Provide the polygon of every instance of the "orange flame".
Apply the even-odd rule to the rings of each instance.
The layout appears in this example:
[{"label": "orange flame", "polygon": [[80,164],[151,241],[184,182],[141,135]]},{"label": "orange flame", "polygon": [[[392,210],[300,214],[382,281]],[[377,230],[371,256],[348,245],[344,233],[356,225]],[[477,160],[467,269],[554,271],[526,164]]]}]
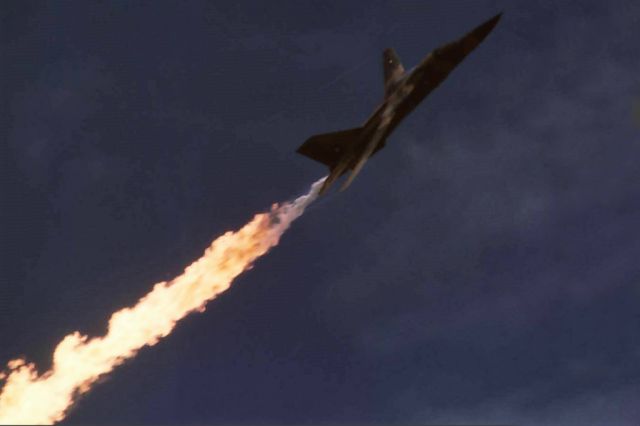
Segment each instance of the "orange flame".
[{"label": "orange flame", "polygon": [[77,331],[67,336],[59,343],[54,352],[52,369],[39,376],[34,364],[17,359],[7,363],[8,373],[0,373],[0,380],[6,380],[0,392],[0,424],[50,424],[62,420],[77,396],[88,391],[97,379],[136,354],[144,345],[151,346],[170,333],[178,321],[193,311],[204,311],[206,303],[230,287],[234,278],[250,267],[253,262],[277,244],[280,238],[290,225],[316,197],[322,180],[313,184],[308,194],[281,206],[274,204],[270,212],[258,214],[247,224],[237,232],[228,232],[215,240],[206,250],[203,256],[186,268],[183,274],[170,281],[157,283],[151,292],[141,298],[135,306],[122,309],[110,317],[107,335],[90,339]]}]

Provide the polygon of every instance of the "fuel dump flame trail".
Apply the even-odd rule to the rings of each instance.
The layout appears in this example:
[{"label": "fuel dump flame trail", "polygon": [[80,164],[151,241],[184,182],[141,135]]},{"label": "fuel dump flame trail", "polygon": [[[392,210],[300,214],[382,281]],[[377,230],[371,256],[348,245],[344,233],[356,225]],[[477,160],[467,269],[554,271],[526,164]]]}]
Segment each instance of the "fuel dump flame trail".
[{"label": "fuel dump flame trail", "polygon": [[206,250],[203,256],[186,268],[183,274],[168,282],[160,282],[134,306],[122,309],[111,315],[107,335],[90,339],[77,331],[67,336],[59,343],[54,352],[52,369],[39,376],[34,364],[18,359],[9,361],[7,373],[0,373],[0,380],[5,379],[5,384],[0,393],[0,424],[50,424],[62,420],[77,396],[88,391],[98,378],[133,356],[145,345],[151,346],[170,333],[178,321],[191,312],[204,310],[206,303],[230,287],[234,278],[251,266],[253,262],[277,244],[280,238],[294,220],[301,216],[308,205],[317,197],[323,178],[313,184],[308,194],[281,205],[274,204],[270,212],[258,214],[240,230],[226,233],[214,241]]}]

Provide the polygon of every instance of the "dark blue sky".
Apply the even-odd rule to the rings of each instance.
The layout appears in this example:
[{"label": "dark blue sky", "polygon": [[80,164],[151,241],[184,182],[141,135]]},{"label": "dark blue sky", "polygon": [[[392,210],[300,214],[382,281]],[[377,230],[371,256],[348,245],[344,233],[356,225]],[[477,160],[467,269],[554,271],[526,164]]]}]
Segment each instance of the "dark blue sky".
[{"label": "dark blue sky", "polygon": [[170,336],[122,366],[78,402],[65,422],[69,424],[153,424],[516,423],[522,425],[637,425],[640,421],[640,2],[456,1],[252,2],[4,2],[0,8],[2,75],[2,269],[0,291],[0,361],[23,355],[46,369],[57,341],[74,330],[100,336],[111,312],[132,304],[156,282],[178,275],[218,234],[241,225],[274,202],[297,196],[325,172],[322,166],[293,152],[310,135],[353,127],[363,122],[382,98],[381,51],[392,46],[409,68],[434,48],[457,37],[502,9],[505,16],[493,33],[394,133],[382,154],[373,159],[346,193],[333,193],[314,204],[277,247],[205,311],[185,319]]}]

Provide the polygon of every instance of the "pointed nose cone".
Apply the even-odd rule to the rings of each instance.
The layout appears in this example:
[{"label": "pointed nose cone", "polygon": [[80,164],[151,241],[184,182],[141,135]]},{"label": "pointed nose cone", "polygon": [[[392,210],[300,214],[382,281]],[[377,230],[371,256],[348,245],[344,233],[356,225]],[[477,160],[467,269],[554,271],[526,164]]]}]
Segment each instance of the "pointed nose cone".
[{"label": "pointed nose cone", "polygon": [[465,38],[471,36],[475,39],[477,39],[479,44],[493,29],[496,26],[502,15],[502,12],[501,12],[477,27],[465,36]]},{"label": "pointed nose cone", "polygon": [[490,19],[486,21],[469,32],[459,39],[434,50],[434,54],[438,59],[448,62],[453,66],[457,65],[460,62],[484,40],[497,24],[503,14],[501,12]]},{"label": "pointed nose cone", "polygon": [[497,24],[503,13],[499,13],[463,36],[463,37],[452,44],[458,44],[458,48],[462,50],[462,52],[465,56],[477,47],[487,36],[494,28]]}]

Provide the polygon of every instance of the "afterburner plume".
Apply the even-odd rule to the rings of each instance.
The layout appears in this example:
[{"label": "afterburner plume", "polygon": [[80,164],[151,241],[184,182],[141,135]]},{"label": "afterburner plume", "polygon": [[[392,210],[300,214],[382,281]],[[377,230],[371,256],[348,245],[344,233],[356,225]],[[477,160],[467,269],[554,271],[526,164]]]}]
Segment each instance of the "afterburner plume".
[{"label": "afterburner plume", "polygon": [[52,369],[39,375],[34,365],[21,359],[9,361],[6,372],[0,374],[0,379],[6,381],[0,393],[0,424],[50,424],[62,420],[77,396],[88,391],[97,379],[136,354],[141,347],[153,345],[172,331],[178,321],[191,312],[204,310],[206,303],[227,289],[235,278],[272,247],[278,244],[280,238],[294,220],[303,214],[304,210],[317,196],[323,178],[312,185],[308,194],[281,205],[274,204],[270,212],[258,214],[237,232],[228,232],[215,240],[206,250],[203,256],[186,268],[183,274],[168,282],[160,282],[133,306],[119,310],[111,315],[107,334],[101,337],[89,338],[76,331],[65,337],[54,350]]}]

